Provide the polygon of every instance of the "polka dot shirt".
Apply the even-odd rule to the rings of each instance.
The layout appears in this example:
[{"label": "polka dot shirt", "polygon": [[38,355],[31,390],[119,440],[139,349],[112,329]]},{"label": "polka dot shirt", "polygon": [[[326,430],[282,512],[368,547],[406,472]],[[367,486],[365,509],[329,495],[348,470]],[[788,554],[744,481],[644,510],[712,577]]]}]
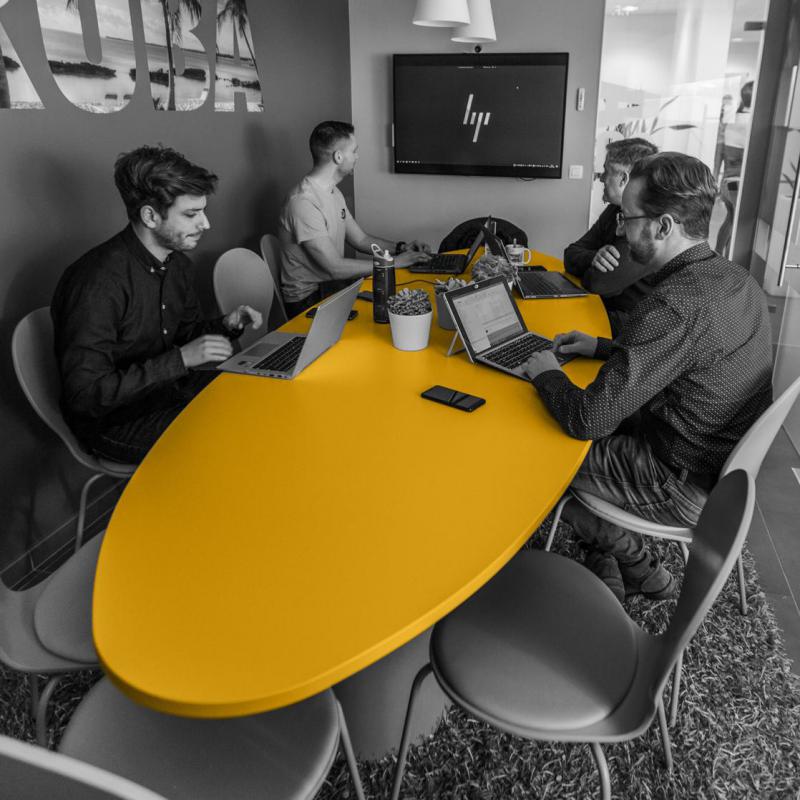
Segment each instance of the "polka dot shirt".
[{"label": "polka dot shirt", "polygon": [[640,434],[648,441],[658,458],[675,469],[715,478],[731,450],[771,401],[772,352],[770,326],[764,293],[747,271],[717,254],[704,242],[684,251],[655,273],[644,279],[653,285],[651,293],[638,303],[615,340],[599,339],[596,357],[606,360],[595,381],[585,389],[575,386],[561,370],[549,370],[532,381],[547,407],[568,434],[579,439],[597,439],[612,434],[624,419],[641,411]]}]

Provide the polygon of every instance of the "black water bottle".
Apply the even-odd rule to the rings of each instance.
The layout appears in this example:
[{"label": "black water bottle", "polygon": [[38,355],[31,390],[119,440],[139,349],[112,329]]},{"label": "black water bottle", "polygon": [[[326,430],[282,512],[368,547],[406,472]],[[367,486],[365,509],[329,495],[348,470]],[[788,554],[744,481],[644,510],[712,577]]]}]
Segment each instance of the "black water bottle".
[{"label": "black water bottle", "polygon": [[388,250],[382,251],[378,246],[373,246],[373,322],[385,324],[389,322],[387,303],[388,298],[396,292],[394,259]]}]

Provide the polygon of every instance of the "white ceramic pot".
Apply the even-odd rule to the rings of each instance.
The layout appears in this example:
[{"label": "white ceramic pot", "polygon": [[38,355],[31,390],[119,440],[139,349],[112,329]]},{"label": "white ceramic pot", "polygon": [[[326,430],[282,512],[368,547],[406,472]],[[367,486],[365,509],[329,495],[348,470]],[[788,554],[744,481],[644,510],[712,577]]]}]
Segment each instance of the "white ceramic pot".
[{"label": "white ceramic pot", "polygon": [[432,311],[425,314],[409,316],[395,314],[389,311],[389,319],[393,343],[397,349],[407,351],[416,351],[426,348],[428,344],[432,317]]}]

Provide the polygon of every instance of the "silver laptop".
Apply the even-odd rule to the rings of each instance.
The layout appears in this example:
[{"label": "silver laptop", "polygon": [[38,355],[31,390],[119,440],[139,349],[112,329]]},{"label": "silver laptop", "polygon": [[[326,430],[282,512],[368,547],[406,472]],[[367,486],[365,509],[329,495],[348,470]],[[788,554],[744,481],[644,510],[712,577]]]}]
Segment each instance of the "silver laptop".
[{"label": "silver laptop", "polygon": [[272,332],[260,338],[247,348],[218,365],[217,369],[222,371],[286,379],[292,379],[339,340],[363,281],[359,279],[352,284],[333,295],[321,303],[313,320],[308,334],[296,334],[281,332]]},{"label": "silver laptop", "polygon": [[[579,297],[585,296],[589,293],[584,289],[575,285],[563,275],[557,272],[551,272],[543,269],[522,266],[516,270],[515,283],[522,299],[537,299]],[[495,255],[504,257],[511,264],[505,245],[499,238],[488,229],[484,228],[484,234],[489,250]]]},{"label": "silver laptop", "polygon": [[[523,379],[528,380],[523,372],[523,365],[533,353],[552,349],[553,341],[528,330],[504,277],[500,276],[445,293],[445,299],[469,357],[473,363],[481,363]],[[572,356],[556,354],[556,358],[561,365],[571,360]]]}]

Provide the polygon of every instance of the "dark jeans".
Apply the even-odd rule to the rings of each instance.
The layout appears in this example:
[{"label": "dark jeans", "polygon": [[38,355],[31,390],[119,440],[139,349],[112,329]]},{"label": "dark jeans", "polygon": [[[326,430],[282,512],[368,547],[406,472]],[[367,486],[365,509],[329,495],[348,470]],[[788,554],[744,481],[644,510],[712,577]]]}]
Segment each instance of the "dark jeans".
[{"label": "dark jeans", "polygon": [[331,280],[320,283],[315,291],[301,300],[294,302],[284,301],[284,306],[287,313],[287,317],[291,319],[299,315],[322,300],[349,285],[356,279]]},{"label": "dark jeans", "polygon": [[[693,482],[685,472],[677,472],[658,459],[644,439],[634,435],[614,434],[593,443],[588,455],[572,482],[571,487],[599,497],[641,517],[668,525],[686,527],[694,527],[707,498],[707,492]],[[597,549],[614,555],[622,565],[631,564],[638,561],[646,551],[640,534],[626,530],[598,518],[579,502],[574,500],[565,505],[562,518],[570,524],[577,536]]]},{"label": "dark jeans", "polygon": [[202,371],[191,373],[164,391],[164,396],[150,404],[141,415],[121,423],[112,425],[83,438],[91,451],[104,458],[124,463],[138,464],[165,430],[197,394],[219,374],[214,371]]}]

